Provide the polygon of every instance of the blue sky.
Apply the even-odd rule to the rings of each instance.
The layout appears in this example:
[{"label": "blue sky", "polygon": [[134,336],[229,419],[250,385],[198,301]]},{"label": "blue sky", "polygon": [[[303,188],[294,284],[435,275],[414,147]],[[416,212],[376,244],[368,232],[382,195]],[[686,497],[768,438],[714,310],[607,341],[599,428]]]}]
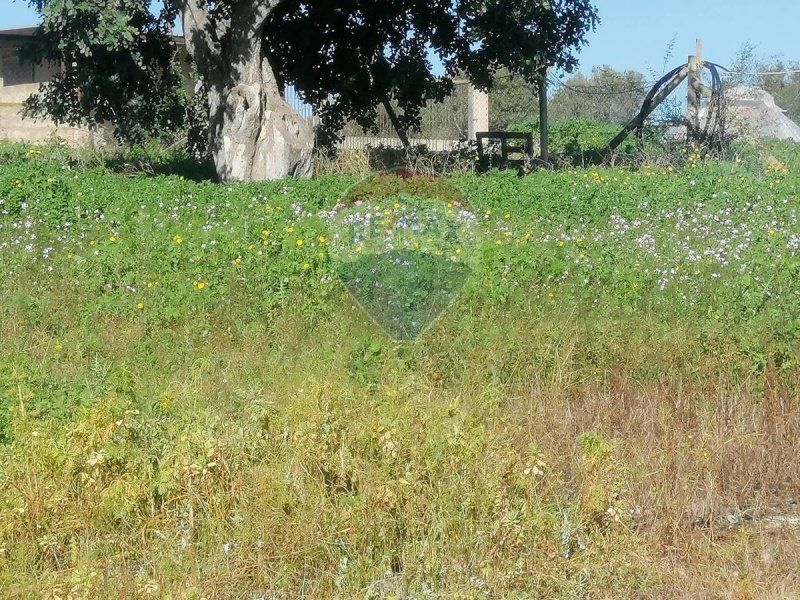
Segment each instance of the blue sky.
[{"label": "blue sky", "polygon": [[[763,0],[756,2],[749,0],[670,0],[659,2],[652,0],[595,0],[602,22],[589,37],[589,44],[580,53],[580,69],[588,73],[592,67],[608,64],[619,70],[634,69],[649,75],[653,71],[659,74],[664,71],[664,55],[671,40],[675,37],[674,53],[667,66],[672,67],[684,62],[687,55],[693,53],[696,37],[703,38],[705,59],[727,65],[742,44],[749,41],[756,45],[757,54],[767,56],[780,54],[790,59],[800,60],[800,44],[797,39],[800,29],[800,0]],[[36,16],[24,0],[0,0],[0,29],[36,24]]]},{"label": "blue sky", "polygon": [[688,55],[693,54],[697,37],[703,40],[705,59],[726,66],[745,42],[753,42],[759,56],[783,55],[787,59],[800,60],[800,0],[675,0],[660,1],[650,0],[595,0],[602,22],[588,38],[588,45],[582,49],[580,56],[580,70],[587,72],[594,66],[608,64],[619,70],[634,69],[649,74],[651,70],[662,73],[664,69],[664,55],[671,40],[675,37],[674,52],[668,68],[684,63]]}]

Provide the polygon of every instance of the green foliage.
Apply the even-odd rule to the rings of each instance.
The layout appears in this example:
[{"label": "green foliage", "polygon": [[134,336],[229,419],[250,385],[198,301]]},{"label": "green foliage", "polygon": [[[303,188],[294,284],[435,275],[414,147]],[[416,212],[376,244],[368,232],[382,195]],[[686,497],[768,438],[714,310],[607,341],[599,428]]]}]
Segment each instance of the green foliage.
[{"label": "green foliage", "polygon": [[620,126],[628,123],[640,110],[646,94],[650,90],[646,87],[643,74],[635,71],[619,72],[608,66],[594,67],[589,78],[579,73],[571,77],[561,86],[557,86],[548,104],[549,117],[553,121],[559,121],[579,119],[600,122],[612,123]]},{"label": "green foliage", "polygon": [[184,125],[187,102],[182,86],[181,65],[175,60],[176,46],[170,34],[171,13],[163,11],[158,15],[151,14],[149,3],[138,0],[127,0],[116,2],[76,2],[72,0],[36,0],[31,2],[42,16],[42,22],[31,43],[22,47],[22,58],[35,64],[48,63],[62,67],[25,102],[25,114],[34,117],[48,116],[57,123],[96,126],[109,122],[113,124],[116,139],[137,144],[149,138],[170,136]]},{"label": "green foliage", "polygon": [[[729,557],[745,551],[713,529],[704,555],[704,529],[683,524],[695,498],[716,494],[733,505],[785,484],[796,449],[788,405],[769,409],[798,385],[800,318],[797,194],[800,155],[793,144],[770,144],[771,164],[742,152],[740,162],[713,162],[690,150],[684,167],[542,171],[521,178],[507,171],[448,179],[469,199],[485,234],[464,292],[416,342],[396,342],[375,326],[334,278],[327,214],[357,182],[352,177],[225,186],[168,175],[126,176],[65,159],[58,149],[0,145],[0,326],[4,335],[0,355],[0,587],[7,597],[248,597],[273,593],[290,596],[304,585],[309,597],[662,597],[677,561],[715,574],[705,590],[720,591],[716,567],[743,570],[762,556],[758,545],[732,568]],[[663,559],[663,536],[689,532],[690,542]],[[754,473],[752,460],[763,455],[766,438],[776,464]]]},{"label": "green foliage", "polygon": [[[286,82],[294,84],[306,100],[314,106],[328,135],[335,135],[348,117],[367,129],[374,125],[378,106],[389,98],[396,102],[401,129],[417,129],[420,123],[420,110],[428,100],[440,101],[453,90],[452,77],[458,74],[467,77],[482,88],[490,88],[497,69],[504,67],[510,73],[530,82],[535,80],[537,69],[544,64],[570,71],[576,66],[576,50],[597,21],[596,9],[588,0],[573,1],[567,4],[520,3],[514,0],[491,0],[481,3],[457,2],[452,5],[432,5],[424,0],[395,0],[383,3],[380,10],[364,12],[359,0],[350,0],[342,3],[288,2],[281,5],[268,23],[266,37],[272,62]],[[443,66],[446,76],[434,75],[428,56],[434,50]],[[315,56],[327,56],[324,66],[308,58]],[[354,61],[353,48],[358,48],[359,56]]]},{"label": "green foliage", "polygon": [[[548,130],[550,150],[553,154],[565,156],[573,165],[583,165],[597,161],[600,157],[600,153],[622,128],[612,123],[594,121],[585,119],[572,119],[570,120],[550,122]],[[512,131],[531,131],[538,137],[540,128],[538,119],[534,118],[513,124],[508,129]],[[635,136],[629,136],[616,150],[621,153],[628,154],[635,152],[636,148]]]},{"label": "green foliage", "polygon": [[583,453],[584,459],[593,469],[607,462],[612,453],[612,447],[595,431],[589,431],[584,433],[580,437],[580,441]]}]

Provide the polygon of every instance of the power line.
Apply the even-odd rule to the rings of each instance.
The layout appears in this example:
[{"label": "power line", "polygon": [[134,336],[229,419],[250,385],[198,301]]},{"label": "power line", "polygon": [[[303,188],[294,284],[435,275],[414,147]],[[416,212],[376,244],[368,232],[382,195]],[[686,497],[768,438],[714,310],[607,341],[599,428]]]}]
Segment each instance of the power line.
[{"label": "power line", "polygon": [[777,75],[796,74],[800,74],[800,69],[789,70],[775,71],[752,72],[736,71],[726,70],[727,74],[732,75],[751,75],[755,76],[762,75]]},{"label": "power line", "polygon": [[[551,75],[547,78],[552,84],[580,94],[600,96],[611,95],[620,95],[642,93],[647,93],[651,88],[654,82],[641,87],[631,87],[626,89],[608,88],[603,89],[596,86],[578,86],[562,81]],[[727,75],[740,75],[757,76],[780,75],[787,75],[800,74],[800,69],[791,69],[776,71],[758,71],[754,72],[736,71],[725,69]]]},{"label": "power line", "polygon": [[576,93],[601,96],[610,95],[622,95],[640,93],[647,93],[651,87],[641,86],[630,87],[626,89],[613,88],[599,88],[596,86],[575,86],[564,82],[558,79],[554,76],[548,76],[548,79],[552,84],[560,86]]}]

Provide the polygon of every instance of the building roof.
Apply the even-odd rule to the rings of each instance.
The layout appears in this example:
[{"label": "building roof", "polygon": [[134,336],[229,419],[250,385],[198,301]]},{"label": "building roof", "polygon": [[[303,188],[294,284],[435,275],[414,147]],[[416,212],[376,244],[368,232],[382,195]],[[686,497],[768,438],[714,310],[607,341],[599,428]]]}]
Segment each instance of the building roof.
[{"label": "building roof", "polygon": [[30,27],[9,29],[0,29],[0,38],[6,38],[4,39],[15,38],[20,38],[31,37],[39,27],[34,26]]},{"label": "building roof", "polygon": [[[38,26],[33,26],[29,27],[8,29],[0,29],[0,39],[22,39],[32,37],[39,28]],[[179,45],[184,44],[184,36],[180,35],[173,35],[173,40]]]}]

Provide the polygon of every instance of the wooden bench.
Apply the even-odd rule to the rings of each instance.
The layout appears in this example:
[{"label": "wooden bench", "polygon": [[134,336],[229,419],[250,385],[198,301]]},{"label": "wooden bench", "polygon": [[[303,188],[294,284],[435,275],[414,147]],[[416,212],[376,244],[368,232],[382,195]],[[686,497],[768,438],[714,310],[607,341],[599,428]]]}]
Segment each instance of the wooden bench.
[{"label": "wooden bench", "polygon": [[[533,158],[533,134],[530,132],[518,132],[492,131],[490,132],[480,132],[476,133],[476,138],[479,157],[483,158],[485,155],[484,140],[500,140],[501,161],[503,165],[513,165],[520,166],[528,159]],[[512,154],[516,154],[523,155],[518,158],[508,158]]]}]

